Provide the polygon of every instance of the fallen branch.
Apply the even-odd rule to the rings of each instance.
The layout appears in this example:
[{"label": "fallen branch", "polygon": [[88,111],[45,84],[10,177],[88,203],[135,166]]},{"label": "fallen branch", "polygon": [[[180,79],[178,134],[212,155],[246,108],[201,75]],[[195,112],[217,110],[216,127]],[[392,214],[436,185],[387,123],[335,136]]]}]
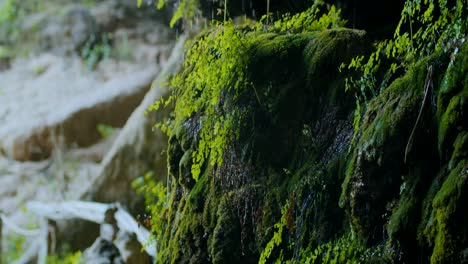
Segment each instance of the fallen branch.
[{"label": "fallen branch", "polygon": [[58,221],[56,220],[82,219],[99,224],[105,224],[105,212],[109,209],[116,208],[118,209],[115,214],[118,228],[122,231],[135,234],[140,244],[145,246],[144,249],[151,257],[156,257],[155,241],[151,239],[150,232],[144,228],[138,225],[137,221],[118,204],[105,204],[93,202],[74,201],[57,203],[45,203],[35,201],[26,203],[26,208],[33,213],[48,219]]},{"label": "fallen branch", "polygon": [[48,235],[49,231],[48,220],[61,220],[82,219],[99,224],[105,224],[105,213],[110,209],[117,209],[114,216],[119,230],[128,233],[134,233],[138,241],[144,248],[147,253],[155,259],[156,253],[155,241],[152,239],[149,231],[143,227],[139,226],[136,220],[118,204],[105,204],[93,202],[73,201],[57,203],[45,203],[36,201],[32,201],[25,204],[28,211],[40,217],[40,229],[29,230],[19,227],[4,214],[0,214],[0,226],[22,236],[34,238],[25,252],[14,264],[23,264],[28,263],[37,255],[39,264],[45,264],[48,251]]}]

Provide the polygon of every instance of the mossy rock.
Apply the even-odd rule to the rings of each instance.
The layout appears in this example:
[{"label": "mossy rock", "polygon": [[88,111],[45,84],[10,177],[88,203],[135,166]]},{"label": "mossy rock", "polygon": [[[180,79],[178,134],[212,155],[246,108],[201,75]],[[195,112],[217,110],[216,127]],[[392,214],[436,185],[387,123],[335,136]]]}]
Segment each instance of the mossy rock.
[{"label": "mossy rock", "polygon": [[368,104],[361,127],[361,135],[348,169],[342,192],[341,204],[347,207],[350,213],[354,229],[365,236],[369,236],[373,229],[380,224],[382,229],[386,220],[381,217],[386,211],[385,205],[397,197],[401,183],[401,176],[407,168],[404,162],[406,144],[409,140],[412,127],[415,123],[422,100],[425,80],[427,75],[428,60],[424,60],[413,66],[406,75],[396,80],[381,94]]},{"label": "mossy rock", "polygon": [[[240,121],[237,140],[228,142],[223,154],[223,164],[203,164],[198,181],[189,182],[190,158],[197,149],[200,129],[193,125],[206,118],[203,112],[195,114],[183,122],[184,126],[174,128],[169,140],[168,161],[173,182],[168,225],[159,249],[162,253],[160,262],[197,263],[257,263],[261,251],[274,232],[273,226],[280,218],[282,204],[288,199],[296,205],[290,209],[289,225],[284,239],[293,239],[297,233],[305,239],[303,246],[317,245],[342,234],[342,230],[335,227],[343,222],[344,212],[337,206],[340,185],[346,162],[345,156],[352,132],[351,120],[354,103],[354,95],[345,93],[344,86],[345,75],[340,75],[338,68],[343,60],[369,51],[369,46],[362,31],[341,29],[296,34],[248,33],[255,43],[248,52],[249,60],[245,68],[246,86],[234,91],[227,89],[220,94],[220,112],[236,112]],[[295,217],[296,212],[305,224],[296,232]],[[306,211],[311,204],[320,208],[320,215]],[[340,54],[331,58],[334,51]],[[279,257],[279,251],[273,254]]]},{"label": "mossy rock", "polygon": [[453,149],[452,143],[455,139],[459,131],[466,131],[468,128],[468,115],[468,75],[466,74],[468,62],[468,45],[466,44],[461,47],[452,64],[448,69],[444,77],[437,99],[437,114],[439,121],[439,151],[443,158],[448,159],[450,158],[450,154]]}]

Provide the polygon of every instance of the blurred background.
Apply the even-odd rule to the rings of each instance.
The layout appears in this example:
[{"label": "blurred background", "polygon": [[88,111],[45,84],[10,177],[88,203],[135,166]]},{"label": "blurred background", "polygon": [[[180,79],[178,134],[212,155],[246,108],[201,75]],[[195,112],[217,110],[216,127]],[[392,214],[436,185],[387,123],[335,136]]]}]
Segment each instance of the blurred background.
[{"label": "blurred background", "polygon": [[[166,148],[167,138],[161,133],[152,133],[157,113],[151,119],[145,118],[144,112],[150,104],[164,93],[156,88],[152,95],[147,95],[153,82],[167,64],[178,35],[178,30],[168,27],[172,12],[170,6],[159,11],[151,1],[144,2],[138,9],[136,0],[81,0],[77,1],[55,0],[0,0],[0,212],[4,221],[1,230],[1,260],[5,263],[26,263],[36,257],[23,258],[29,251],[35,249],[35,237],[22,235],[14,231],[15,226],[31,232],[39,230],[41,218],[28,207],[28,202],[37,201],[45,205],[80,200],[93,200],[107,204],[117,202],[135,217],[144,211],[144,202],[131,186],[132,181],[150,171],[158,170],[157,176],[163,180],[166,172],[165,159],[160,153]],[[81,220],[49,221],[49,239],[48,255],[57,255],[62,259],[75,256],[90,246],[99,234],[99,224]],[[145,94],[148,98],[131,122],[127,122],[132,114],[143,101]],[[141,252],[141,246],[132,246],[136,255]],[[121,132],[126,123],[130,123],[125,133]],[[130,249],[125,255],[127,259],[133,253]],[[138,258],[134,263],[146,263]]]}]

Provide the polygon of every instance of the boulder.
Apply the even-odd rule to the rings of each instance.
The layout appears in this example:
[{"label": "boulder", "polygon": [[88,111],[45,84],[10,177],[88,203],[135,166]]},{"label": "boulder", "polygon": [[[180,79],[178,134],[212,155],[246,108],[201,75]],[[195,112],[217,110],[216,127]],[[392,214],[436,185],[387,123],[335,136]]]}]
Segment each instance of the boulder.
[{"label": "boulder", "polygon": [[39,33],[39,38],[41,45],[44,49],[52,49],[57,48],[64,52],[68,52],[78,50],[93,36],[98,35],[98,29],[95,18],[88,9],[80,7],[73,7],[68,10],[64,16],[50,16],[45,18],[42,22],[42,28]]},{"label": "boulder", "polygon": [[[168,108],[145,114],[150,105],[168,93],[167,87],[159,85],[155,85],[147,94],[142,102],[127,121],[111,149],[104,158],[102,162],[100,171],[94,181],[89,182],[89,187],[87,192],[81,198],[101,202],[119,202],[129,207],[131,212],[141,208],[142,202],[141,196],[137,196],[131,186],[131,182],[138,177],[150,171],[154,171],[158,178],[163,181],[166,179],[167,171],[166,157],[161,153],[167,149],[167,136],[161,131],[153,128],[156,123],[168,116],[169,112]],[[172,52],[167,63],[155,81],[155,84],[159,84],[163,82],[167,76],[175,73],[180,66],[183,54],[183,44],[186,37],[181,37]]]},{"label": "boulder", "polygon": [[101,136],[97,129],[98,124],[102,124],[114,127],[121,127],[133,111],[137,107],[148,90],[153,79],[159,69],[154,63],[137,64],[118,62],[114,62],[108,65],[112,72],[105,69],[95,72],[89,72],[78,58],[63,59],[50,54],[31,59],[29,63],[18,62],[8,71],[0,73],[2,81],[3,94],[0,98],[0,119],[2,123],[0,130],[0,150],[6,157],[21,161],[34,160],[42,160],[49,157],[55,145],[62,141],[65,146],[87,147],[99,141]]}]

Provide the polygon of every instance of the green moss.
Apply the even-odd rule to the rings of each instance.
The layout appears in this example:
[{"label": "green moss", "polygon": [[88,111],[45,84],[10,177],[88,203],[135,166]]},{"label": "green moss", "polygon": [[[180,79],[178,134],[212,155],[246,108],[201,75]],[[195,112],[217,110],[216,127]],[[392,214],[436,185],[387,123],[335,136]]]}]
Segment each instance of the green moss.
[{"label": "green moss", "polygon": [[433,202],[433,212],[431,216],[432,221],[429,221],[425,231],[426,236],[435,243],[431,259],[431,263],[449,263],[457,260],[455,253],[460,249],[458,245],[459,241],[459,231],[465,229],[465,227],[453,225],[461,221],[462,223],[465,218],[463,205],[466,200],[466,196],[468,184],[468,175],[466,171],[466,161],[461,161],[450,173],[435,196]]},{"label": "green moss", "polygon": [[449,167],[451,170],[454,166],[456,164],[463,159],[468,157],[468,131],[464,131],[460,133],[459,133],[453,145],[454,151],[453,151],[451,159],[449,163]]},{"label": "green moss", "polygon": [[[223,152],[224,163],[200,167],[200,177],[191,185],[187,179],[187,173],[190,169],[190,152],[197,149],[202,142],[197,140],[201,132],[193,130],[187,125],[205,119],[197,114],[182,122],[185,128],[175,127],[171,139],[169,163],[174,175],[178,180],[173,192],[182,192],[179,198],[178,209],[170,212],[173,219],[168,226],[174,233],[166,233],[162,247],[171,262],[190,262],[184,254],[196,254],[199,261],[206,256],[210,262],[219,263],[255,262],[274,231],[273,227],[280,217],[280,205],[287,199],[294,204],[288,212],[284,242],[279,245],[272,254],[272,259],[282,256],[287,260],[292,252],[286,246],[294,240],[294,235],[300,236],[304,247],[319,245],[342,231],[336,228],[343,221],[343,210],[334,208],[338,202],[339,188],[345,166],[343,141],[328,141],[340,132],[345,139],[352,129],[344,125],[336,126],[334,122],[342,117],[348,120],[349,114],[344,106],[340,117],[333,109],[332,115],[318,116],[314,110],[325,111],[339,104],[336,98],[346,98],[343,81],[329,82],[338,74],[339,58],[331,62],[329,56],[334,50],[325,48],[330,41],[335,49],[343,49],[343,55],[360,52],[363,41],[362,31],[344,30],[282,35],[274,34],[260,34],[252,36],[253,45],[249,51],[249,59],[245,75],[251,85],[239,87],[234,95],[228,92],[222,93],[223,111],[241,113],[236,121],[246,122],[239,127],[241,135]],[[324,135],[318,136],[303,132],[304,124],[321,124]],[[202,236],[200,240],[188,239],[192,236]],[[317,214],[307,208],[320,208]],[[324,67],[311,67],[314,62]],[[310,144],[311,137],[316,137],[314,144]],[[324,106],[316,103],[326,100]],[[203,115],[213,115],[204,111]],[[298,148],[294,142],[304,147]],[[295,221],[302,223],[296,227]],[[291,172],[284,168],[290,166]],[[177,166],[176,172],[171,166]],[[199,250],[205,250],[204,256]]]},{"label": "green moss", "polygon": [[[422,99],[424,85],[427,73],[427,65],[431,63],[429,58],[417,63],[402,77],[394,81],[382,94],[370,101],[363,117],[363,122],[361,126],[361,136],[354,151],[352,159],[349,163],[341,195],[340,204],[348,209],[353,227],[357,231],[362,235],[367,236],[376,225],[383,224],[385,220],[381,217],[386,211],[385,206],[397,196],[401,182],[400,178],[404,170],[403,162],[406,144],[410,136],[410,131],[415,122]],[[400,208],[405,211],[406,205]],[[400,218],[396,216],[395,220]]]},{"label": "green moss", "polygon": [[232,194],[226,194],[221,200],[218,206],[216,214],[217,216],[217,222],[213,231],[213,235],[208,249],[211,255],[211,259],[212,263],[240,263],[242,257],[238,253],[240,250],[240,230],[238,218],[235,216],[235,212],[230,201],[232,198]]},{"label": "green moss", "polygon": [[402,234],[398,234],[396,233],[408,231],[409,223],[411,223],[411,219],[414,219],[415,216],[413,214],[417,205],[417,198],[410,194],[405,196],[399,200],[399,204],[395,212],[391,216],[388,222],[387,228],[387,232],[390,238],[400,238]]},{"label": "green moss", "polygon": [[421,221],[420,222],[417,235],[418,242],[422,247],[428,243],[432,243],[431,238],[435,237],[435,234],[427,234],[427,226],[434,221],[432,218],[432,206],[433,200],[435,196],[440,189],[444,179],[446,172],[446,168],[442,168],[432,182],[426,194],[422,203]]},{"label": "green moss", "polygon": [[462,128],[467,129],[466,121],[468,110],[468,77],[466,73],[467,71],[468,59],[468,45],[466,44],[462,46],[453,63],[448,69],[444,77],[437,99],[437,114],[439,121],[439,151],[443,156],[448,150],[449,154],[451,150],[451,145],[456,136],[458,131]]},{"label": "green moss", "polygon": [[459,131],[461,127],[466,127],[465,121],[467,120],[468,106],[468,89],[465,88],[460,94],[452,97],[445,111],[442,115],[439,124],[439,147],[442,151],[444,145],[447,145],[450,139],[453,140],[458,130]]},{"label": "green moss", "polygon": [[[189,195],[189,200],[192,206],[193,210],[198,212],[202,212],[207,194],[206,192],[210,190],[211,188],[209,173],[210,171],[208,168],[203,175],[201,177],[195,184],[193,188],[190,192]],[[189,167],[185,167],[185,171],[190,171]]]},{"label": "green moss", "polygon": [[346,169],[345,173],[345,177],[341,187],[342,187],[342,189],[340,197],[339,204],[341,208],[345,208],[348,204],[349,200],[348,198],[351,190],[351,187],[350,182],[354,175],[354,173],[356,162],[356,160],[353,156],[348,163]]},{"label": "green moss", "polygon": [[[444,81],[465,78],[462,73],[443,74],[448,61],[442,56],[431,56],[417,62],[401,77],[366,105],[357,144],[347,153],[353,130],[352,113],[355,103],[353,95],[344,92],[344,76],[338,76],[338,66],[342,60],[366,51],[365,38],[360,31],[337,29],[310,33],[285,34],[253,32],[237,34],[238,38],[250,38],[247,46],[231,46],[230,54],[240,48],[248,59],[239,63],[241,74],[223,80],[225,86],[211,94],[205,86],[217,80],[208,70],[209,80],[198,82],[189,64],[184,76],[202,86],[186,87],[189,100],[199,100],[200,107],[176,122],[170,138],[169,163],[173,183],[168,222],[161,244],[161,263],[254,263],[275,233],[275,224],[282,220],[283,229],[280,241],[271,250],[268,261],[327,263],[365,262],[388,263],[400,257],[409,263],[422,259],[411,252],[422,250],[422,255],[432,254],[434,262],[455,261],[460,250],[468,245],[453,235],[468,230],[463,226],[458,228],[456,224],[468,219],[461,211],[460,202],[464,200],[465,179],[451,175],[465,171],[468,137],[464,123],[466,112],[466,89],[460,90],[460,81],[454,81],[456,88],[444,86],[446,90],[438,92],[441,76],[459,76]],[[199,162],[198,181],[193,180],[193,159],[208,139],[218,146],[215,154],[222,162]],[[421,110],[428,65],[434,65],[433,85],[427,103]],[[437,138],[441,131],[446,131],[443,142],[451,163],[437,157]],[[214,52],[220,43],[214,40],[203,49],[219,63],[226,57]],[[409,142],[407,163],[404,158],[410,134],[420,110],[423,114],[413,142]],[[435,106],[431,104],[435,91],[439,99],[437,121],[432,115]],[[207,136],[204,126],[208,126],[217,137]],[[286,200],[291,206],[281,215],[281,208]],[[210,161],[212,152],[204,152],[206,161]]]},{"label": "green moss", "polygon": [[[325,94],[325,98],[333,104],[339,104],[344,107],[352,100],[337,100],[345,96],[344,86],[344,80],[347,75],[337,73],[338,67],[337,63],[348,61],[356,54],[364,54],[370,51],[370,47],[363,31],[343,29],[333,29],[320,32],[314,40],[310,42],[304,50],[304,56],[306,63],[305,67],[307,72],[306,78],[309,84],[314,88],[312,96],[318,96],[318,94]],[[322,89],[318,89],[320,86]]]}]

